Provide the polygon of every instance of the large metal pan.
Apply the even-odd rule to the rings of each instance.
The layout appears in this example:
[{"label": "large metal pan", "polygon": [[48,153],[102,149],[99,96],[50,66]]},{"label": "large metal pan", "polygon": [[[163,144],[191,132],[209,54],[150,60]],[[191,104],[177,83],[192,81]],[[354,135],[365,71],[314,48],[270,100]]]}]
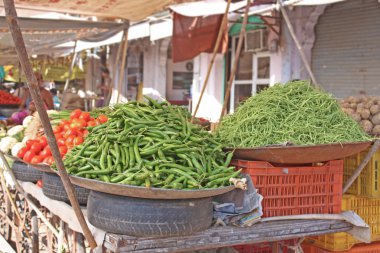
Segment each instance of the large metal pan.
[{"label": "large metal pan", "polygon": [[73,184],[92,190],[121,196],[126,196],[131,197],[153,199],[190,199],[210,197],[220,195],[235,189],[235,187],[231,186],[213,189],[197,190],[175,190],[171,189],[149,188],[134,186],[125,185],[119,184],[108,183],[95,180],[82,178],[74,176],[70,176],[70,179]]},{"label": "large metal pan", "polygon": [[266,161],[273,163],[294,164],[302,164],[327,161],[344,158],[358,153],[368,148],[373,142],[369,141],[367,142],[344,143],[303,146],[277,146],[253,148],[226,148],[225,151],[230,151],[234,150],[234,158],[237,159]]}]

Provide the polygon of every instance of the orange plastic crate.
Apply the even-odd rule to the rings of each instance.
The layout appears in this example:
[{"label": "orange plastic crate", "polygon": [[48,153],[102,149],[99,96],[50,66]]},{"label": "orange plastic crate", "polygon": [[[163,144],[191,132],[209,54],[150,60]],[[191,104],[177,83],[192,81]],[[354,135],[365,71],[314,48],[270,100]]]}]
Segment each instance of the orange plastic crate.
[{"label": "orange plastic crate", "polygon": [[[263,243],[255,244],[244,245],[234,246],[234,249],[240,253],[271,253],[273,252],[272,248],[271,243],[267,242]],[[278,246],[282,253],[288,253],[292,252],[288,249],[287,245],[294,245],[294,240],[287,240],[289,241],[278,242]]]},{"label": "orange plastic crate", "polygon": [[[354,247],[349,250],[345,251],[340,251],[337,253],[380,253],[380,244],[378,241],[377,243],[365,244],[361,244]],[[305,244],[302,244],[302,248],[304,252],[305,253],[331,253],[332,251],[325,250],[308,244],[303,243]]]},{"label": "orange plastic crate", "polygon": [[343,160],[336,160],[327,162],[321,166],[299,166],[273,165],[264,161],[235,160],[231,163],[238,169],[243,169],[242,172],[250,175],[256,188],[264,198],[262,203],[263,209],[263,217],[305,214],[314,214],[341,213],[342,190],[343,170]]}]

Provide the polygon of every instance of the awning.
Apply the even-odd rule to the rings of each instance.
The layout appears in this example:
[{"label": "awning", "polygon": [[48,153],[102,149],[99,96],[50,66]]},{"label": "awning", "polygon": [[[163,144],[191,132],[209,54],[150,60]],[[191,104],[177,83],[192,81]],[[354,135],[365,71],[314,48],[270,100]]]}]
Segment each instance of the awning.
[{"label": "awning", "polygon": [[[246,26],[246,31],[261,29],[265,28],[267,26],[265,26],[263,21],[260,17],[256,16],[249,16],[248,19],[248,23]],[[229,34],[230,36],[234,36],[239,35],[242,25],[242,18],[241,18],[236,22],[238,23],[233,24],[229,30]],[[261,24],[263,25],[260,25]]]},{"label": "awning", "polygon": [[[138,21],[143,19],[152,14],[160,11],[172,4],[188,2],[193,0],[80,0],[82,1],[64,0],[55,1],[49,0],[15,0],[16,8],[27,8],[31,10],[52,11],[93,16],[106,17],[122,18],[134,21]],[[0,7],[4,7],[1,2]]]},{"label": "awning", "polygon": [[[115,35],[126,28],[123,23],[107,22],[95,22],[75,20],[60,20],[25,18],[19,18],[20,26],[23,33],[23,37],[29,54],[45,54],[49,55],[56,54],[60,54],[68,50],[67,48],[54,48],[55,46],[69,41],[80,40],[93,43],[98,41],[102,41]],[[0,65],[12,64],[17,57],[14,48],[13,40],[12,40],[5,17],[0,17]],[[68,49],[72,52],[72,47]]]}]

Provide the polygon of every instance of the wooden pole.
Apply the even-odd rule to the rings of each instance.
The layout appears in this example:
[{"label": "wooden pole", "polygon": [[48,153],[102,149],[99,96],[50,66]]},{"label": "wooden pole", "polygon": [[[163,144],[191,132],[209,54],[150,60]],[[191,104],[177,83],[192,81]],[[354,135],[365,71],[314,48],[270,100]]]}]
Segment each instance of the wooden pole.
[{"label": "wooden pole", "polygon": [[219,30],[216,42],[214,46],[214,48],[212,58],[209,64],[205,80],[204,81],[200,95],[195,109],[192,117],[191,122],[193,122],[198,110],[204,94],[206,88],[209,80],[210,75],[216,56],[217,53],[220,46],[220,43],[226,27],[226,25],[228,18],[228,14],[230,6],[231,0],[228,0],[226,7],[225,12],[223,16],[222,22],[220,27]]},{"label": "wooden pole", "polygon": [[307,60],[306,56],[301,45],[298,40],[293,28],[293,26],[291,23],[282,0],[278,0],[279,6],[280,4],[280,9],[286,24],[291,36],[294,41],[299,52],[302,60],[311,79],[314,86],[315,87],[322,90],[322,87],[318,84],[313,72],[312,71],[310,65]]},{"label": "wooden pole", "polygon": [[380,145],[380,139],[377,139],[363,160],[358,167],[347,181],[344,186],[343,189],[343,194],[346,193],[352,184],[357,178],[368,163],[374,154],[379,149]]},{"label": "wooden pole", "polygon": [[37,81],[32,68],[28,59],[28,55],[26,50],[25,45],[19,25],[16,11],[14,3],[14,0],[3,0],[6,15],[6,19],[15,45],[16,50],[27,80],[27,84],[39,115],[50,147],[61,178],[71,204],[80,224],[84,234],[89,243],[89,245],[93,250],[97,246],[96,242],[88,227],[81,210],[74,190],[64,166],[49,119],[43,103]]},{"label": "wooden pole", "polygon": [[59,104],[63,105],[63,103],[66,97],[66,92],[68,88],[73,69],[76,61],[77,55],[76,48],[77,44],[77,40],[75,40],[75,43],[73,49],[73,53],[74,53],[73,57],[68,74],[68,75],[65,82],[64,89],[63,88],[61,103]]},{"label": "wooden pole", "polygon": [[125,64],[127,55],[128,41],[128,33],[129,27],[125,30],[124,34],[125,33],[123,48],[123,52],[121,62],[119,80],[118,78],[117,95],[116,103],[120,102],[119,101],[122,85],[124,78]]},{"label": "wooden pole", "polygon": [[226,110],[229,99],[231,89],[235,76],[237,70],[237,66],[239,61],[239,57],[241,52],[242,47],[244,38],[244,34],[246,33],[246,27],[248,20],[248,13],[251,2],[252,1],[248,0],[247,1],[245,9],[243,21],[239,37],[238,43],[235,55],[234,64],[232,69],[231,72],[227,87],[226,92],[222,109],[219,119],[219,124],[220,126],[225,110]]}]

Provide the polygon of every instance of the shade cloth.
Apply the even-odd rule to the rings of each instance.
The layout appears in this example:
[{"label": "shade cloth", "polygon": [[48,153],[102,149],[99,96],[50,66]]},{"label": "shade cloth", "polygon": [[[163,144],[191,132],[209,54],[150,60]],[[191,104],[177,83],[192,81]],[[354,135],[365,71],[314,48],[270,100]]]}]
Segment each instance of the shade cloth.
[{"label": "shade cloth", "polygon": [[[220,26],[221,26],[223,15],[215,15],[203,17],[188,17],[174,12],[173,17],[173,25],[172,52],[173,62],[179,62],[191,59],[203,52],[212,53],[216,42]],[[227,29],[226,29],[218,50],[219,53],[225,53],[228,45],[228,38]]]}]

